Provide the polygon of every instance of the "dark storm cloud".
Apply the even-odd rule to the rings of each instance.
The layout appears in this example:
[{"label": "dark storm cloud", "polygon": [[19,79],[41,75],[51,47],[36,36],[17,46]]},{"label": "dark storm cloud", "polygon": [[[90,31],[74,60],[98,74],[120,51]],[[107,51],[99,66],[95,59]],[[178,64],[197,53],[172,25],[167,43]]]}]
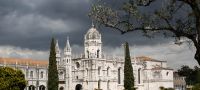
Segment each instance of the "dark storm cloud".
[{"label": "dark storm cloud", "polygon": [[46,2],[42,2],[44,3],[38,7],[37,8],[38,12],[43,15],[46,16],[53,18],[67,19],[71,19],[81,21],[79,20],[84,20],[88,17],[85,16],[87,16],[87,12],[90,12],[88,11],[90,7],[90,3],[91,4],[89,1],[85,0],[47,0]]},{"label": "dark storm cloud", "polygon": [[[0,3],[0,35],[1,45],[9,45],[18,46],[26,48],[41,49],[47,49],[47,45],[48,45],[50,40],[49,40],[52,36],[59,37],[68,37],[64,35],[70,35],[71,31],[73,33],[77,31],[78,30],[82,31],[83,30],[81,29],[86,30],[86,25],[87,27],[90,22],[86,22],[90,19],[87,16],[87,12],[90,6],[88,1],[80,0],[72,0],[74,1],[68,0],[42,0],[44,1],[36,0],[33,1],[29,0],[1,0]],[[77,33],[75,34],[79,34],[81,33]]]},{"label": "dark storm cloud", "polygon": [[[91,26],[91,19],[87,16],[90,8],[92,4],[96,0],[0,0],[0,57],[17,57],[38,59],[47,60],[48,58],[48,51],[50,42],[52,37],[54,37],[59,40],[60,47],[63,49],[65,45],[68,36],[69,36],[72,49],[73,53],[80,55],[83,51],[84,35]],[[191,66],[195,64],[192,64],[195,63],[193,59],[194,52],[193,50],[189,58],[187,55],[188,49],[185,48],[188,46],[181,46],[181,48],[175,49],[178,47],[170,46],[173,38],[165,38],[160,34],[156,37],[151,39],[143,36],[142,32],[133,32],[122,35],[118,32],[109,28],[97,28],[102,33],[102,37],[104,52],[106,53],[118,55],[123,55],[121,44],[128,40],[131,46],[136,45],[136,48],[130,47],[130,50],[138,55],[145,55],[152,56],[159,59],[167,58],[168,62],[172,64],[171,66],[175,67],[177,65],[173,65],[173,59],[181,57],[181,61],[176,61],[181,64],[189,62]],[[111,4],[115,7],[121,5],[123,0],[113,0],[115,1]],[[167,53],[175,53],[169,55]],[[182,51],[184,53],[178,53]],[[193,60],[193,62],[188,61]],[[143,9],[147,11],[149,10]],[[108,0],[106,1],[112,1]]]},{"label": "dark storm cloud", "polygon": [[19,12],[24,13],[30,10],[30,7],[25,4],[22,0],[21,1],[17,0],[1,0],[0,3],[0,11],[1,9],[0,14],[2,19],[2,16],[5,16],[11,13],[16,11]]},{"label": "dark storm cloud", "polygon": [[[51,37],[53,36],[57,38],[61,44],[62,49],[63,48],[66,40],[67,36],[69,36],[72,44],[76,44],[82,47],[83,43],[83,39],[84,35],[91,26],[91,21],[87,15],[92,4],[91,1],[87,0],[32,0],[0,0],[0,35],[1,45],[9,45],[18,46],[23,48],[27,48],[41,50],[47,50],[49,47],[49,42]],[[124,41],[128,41],[137,44],[141,45],[148,44],[156,44],[158,40],[164,42],[167,40],[161,39],[148,39],[140,36],[143,34],[133,33],[125,35],[121,35],[117,32],[110,30],[106,30],[110,28],[104,28],[99,31],[102,33],[104,45],[113,46],[120,46]],[[115,2],[115,6],[119,3]]]}]

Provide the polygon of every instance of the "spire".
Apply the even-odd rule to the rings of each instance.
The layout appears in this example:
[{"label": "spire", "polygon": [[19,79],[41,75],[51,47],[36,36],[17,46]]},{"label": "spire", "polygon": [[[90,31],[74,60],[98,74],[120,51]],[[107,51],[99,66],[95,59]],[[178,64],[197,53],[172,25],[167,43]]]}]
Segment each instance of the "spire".
[{"label": "spire", "polygon": [[134,45],[133,48],[134,52],[133,50],[133,55],[134,63],[136,64],[137,63],[137,59],[135,55],[135,46],[137,45]]},{"label": "spire", "polygon": [[60,65],[60,62],[61,54],[58,42],[58,40],[56,40],[56,44],[55,48],[56,52],[56,57],[57,65]]},{"label": "spire", "polygon": [[133,51],[134,60],[136,60],[135,52],[134,48],[135,50],[135,44],[133,47],[134,53]]},{"label": "spire", "polygon": [[58,42],[58,40],[56,40],[56,47],[55,45],[56,53],[58,51],[59,53],[60,50]]},{"label": "spire", "polygon": [[67,37],[67,45],[70,49],[69,37]]},{"label": "spire", "polygon": [[65,50],[67,51],[71,51],[71,49],[69,41],[69,37],[67,37],[67,40]]},{"label": "spire", "polygon": [[96,27],[95,26],[93,20],[92,21],[92,28]]}]

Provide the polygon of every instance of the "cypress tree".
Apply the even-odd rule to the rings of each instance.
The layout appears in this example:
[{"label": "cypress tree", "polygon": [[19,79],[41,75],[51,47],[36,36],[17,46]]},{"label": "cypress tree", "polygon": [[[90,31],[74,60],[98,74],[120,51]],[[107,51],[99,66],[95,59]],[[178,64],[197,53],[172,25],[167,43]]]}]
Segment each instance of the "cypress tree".
[{"label": "cypress tree", "polygon": [[58,79],[59,81],[58,76],[58,72],[56,62],[56,58],[55,45],[55,41],[53,37],[52,39],[50,49],[49,61],[48,72],[48,90],[58,90]]},{"label": "cypress tree", "polygon": [[129,46],[127,42],[126,42],[124,46],[125,46],[125,58],[124,73],[124,86],[125,90],[135,90],[134,87],[134,83],[133,68],[131,62],[130,54],[129,50]]}]

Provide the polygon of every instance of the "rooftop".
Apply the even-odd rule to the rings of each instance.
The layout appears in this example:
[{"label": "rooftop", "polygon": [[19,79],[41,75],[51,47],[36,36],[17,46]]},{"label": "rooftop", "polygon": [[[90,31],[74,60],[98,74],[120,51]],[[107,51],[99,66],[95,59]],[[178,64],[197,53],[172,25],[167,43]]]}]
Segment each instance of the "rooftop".
[{"label": "rooftop", "polygon": [[26,59],[22,58],[0,58],[0,64],[11,64],[9,65],[14,64],[18,65],[16,64],[21,65],[35,66],[48,66],[48,61],[46,60],[36,60],[25,58]]},{"label": "rooftop", "polygon": [[[151,58],[147,56],[140,56],[135,58],[137,59],[135,60],[148,61],[161,62],[165,62],[167,61],[158,60]],[[134,58],[131,59],[134,60]]]}]

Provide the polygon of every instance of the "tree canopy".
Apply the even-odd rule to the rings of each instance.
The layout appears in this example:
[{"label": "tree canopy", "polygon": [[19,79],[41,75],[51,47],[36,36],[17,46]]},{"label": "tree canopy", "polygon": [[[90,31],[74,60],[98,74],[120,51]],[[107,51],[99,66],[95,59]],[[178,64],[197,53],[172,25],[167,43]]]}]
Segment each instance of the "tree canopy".
[{"label": "tree canopy", "polygon": [[26,88],[26,83],[27,83],[25,79],[25,77],[22,71],[17,69],[15,69],[8,67],[0,67],[0,90],[24,90],[25,86]]},{"label": "tree canopy", "polygon": [[199,83],[195,85],[194,85],[192,89],[195,90],[200,90],[200,84]]},{"label": "tree canopy", "polygon": [[124,50],[125,48],[125,58],[124,73],[124,86],[125,90],[135,90],[134,83],[133,69],[132,65],[131,60],[129,49],[129,46],[127,42],[126,42],[124,46],[125,46]]},{"label": "tree canopy", "polygon": [[200,83],[200,76],[199,78],[200,74],[200,68],[199,68],[196,66],[193,68],[188,67],[190,66],[184,65],[183,66],[182,65],[180,69],[178,69],[178,74],[181,76],[185,76],[186,78],[186,84],[189,85],[194,85]]},{"label": "tree canopy", "polygon": [[[200,66],[200,0],[118,0],[122,2],[118,5],[108,4],[108,1],[113,1],[111,0],[96,0],[99,2],[97,2],[93,5],[89,14],[89,15],[95,22],[101,26],[109,27],[124,34],[130,32],[136,31],[140,31],[144,32],[144,36],[151,37],[158,34],[155,33],[162,33],[166,36],[175,38],[175,43],[178,44],[182,44],[181,39],[186,39],[190,41],[195,46],[196,50],[194,57],[197,61]],[[118,2],[114,0],[113,2]]]},{"label": "tree canopy", "polygon": [[56,62],[56,56],[55,45],[55,41],[53,37],[52,39],[50,49],[49,61],[48,72],[48,83],[47,87],[48,85],[48,90],[58,90],[58,82],[59,84],[58,79],[59,81],[58,76],[58,72]]}]

